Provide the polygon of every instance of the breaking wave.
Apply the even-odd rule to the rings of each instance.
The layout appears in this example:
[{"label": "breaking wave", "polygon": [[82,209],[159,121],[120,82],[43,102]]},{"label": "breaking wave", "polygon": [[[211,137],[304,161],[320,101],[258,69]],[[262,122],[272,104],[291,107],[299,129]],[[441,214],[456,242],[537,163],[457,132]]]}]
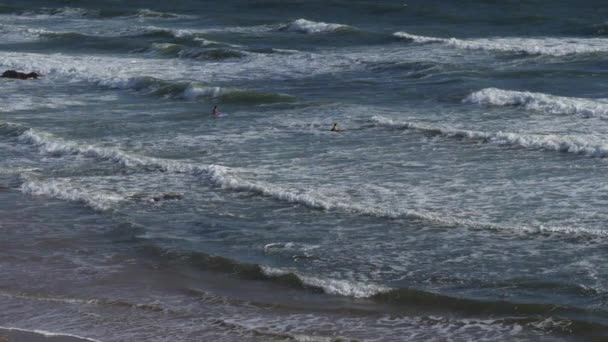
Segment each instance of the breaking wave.
[{"label": "breaking wave", "polygon": [[[265,182],[245,180],[238,175],[238,170],[215,164],[208,165],[191,163],[186,161],[172,160],[130,154],[115,148],[98,147],[67,141],[29,129],[18,136],[18,141],[35,146],[43,152],[58,156],[65,155],[79,155],[97,159],[110,161],[129,169],[175,173],[185,173],[202,176],[212,184],[228,190],[243,191],[288,203],[300,204],[312,209],[337,211],[384,218],[406,218],[423,221],[447,227],[458,227],[530,234],[552,233],[579,236],[606,237],[608,233],[606,230],[569,227],[521,226],[505,226],[497,224],[447,216],[432,212],[419,210],[397,209],[346,202],[315,193],[308,189],[292,189]],[[105,210],[125,198],[114,194],[96,194],[74,188],[66,189],[55,181],[45,182],[27,179],[22,188],[25,192],[36,194],[45,194],[68,200],[82,201],[97,209]],[[408,123],[397,123],[385,118],[376,117],[372,119],[379,124],[394,127],[420,130],[442,135],[491,141],[508,139],[510,135],[491,134],[471,131],[446,130]]]},{"label": "breaking wave", "polygon": [[84,145],[69,141],[64,141],[63,139],[55,138],[49,134],[39,133],[29,128],[18,137],[19,141],[36,146],[37,148],[46,153],[59,156],[64,155],[78,155],[112,161],[126,168],[138,168],[146,170],[157,170],[165,172],[186,173],[208,172],[210,168],[182,162],[135,155],[126,153],[114,148],[97,147],[92,145]]},{"label": "breaking wave", "polygon": [[321,289],[324,293],[329,294],[345,296],[357,298],[369,298],[379,294],[387,292],[391,290],[391,288],[379,285],[362,283],[345,280],[329,279],[302,275],[294,271],[290,271],[281,269],[264,266],[260,266],[263,274],[271,278],[280,277],[295,277],[304,287],[308,287]]},{"label": "breaking wave", "polygon": [[495,88],[487,88],[473,93],[466,97],[463,101],[476,104],[500,106],[521,106],[528,110],[532,110],[541,111],[554,114],[569,114],[580,115],[584,117],[599,117],[604,118],[608,117],[608,102],[600,102],[595,100],[580,98],[562,97],[538,93],[517,91],[503,90]]},{"label": "breaking wave", "polygon": [[[145,245],[138,251],[146,257],[177,265],[186,265],[209,271],[227,273],[246,279],[270,281],[293,288],[307,290],[316,293],[357,298],[363,298],[396,306],[405,306],[409,308],[434,309],[440,308],[452,311],[474,315],[488,312],[510,316],[516,316],[520,318],[506,318],[520,320],[536,320],[540,316],[576,317],[578,315],[587,313],[586,309],[574,307],[542,303],[520,303],[503,300],[489,300],[471,298],[442,294],[421,289],[388,287],[388,286],[343,279],[335,279],[316,276],[305,275],[293,269],[284,269],[249,263],[240,262],[226,257],[210,255],[202,252],[182,251],[167,249],[154,245]],[[201,297],[201,291],[194,290],[187,290],[192,295]],[[580,329],[589,328],[589,323],[581,322]],[[607,328],[598,324],[603,329]]]},{"label": "breaking wave", "polygon": [[31,195],[40,196],[48,196],[66,201],[83,203],[96,210],[103,211],[109,210],[115,207],[117,203],[124,201],[124,197],[114,193],[104,192],[97,189],[91,190],[81,189],[72,185],[69,179],[33,180],[26,180],[30,177],[21,176],[25,179],[20,188],[21,192]]},{"label": "breaking wave", "polygon": [[596,142],[590,141],[587,136],[566,136],[551,134],[544,135],[536,134],[511,133],[501,132],[487,132],[449,128],[431,126],[412,122],[397,122],[390,119],[379,116],[375,116],[371,119],[376,123],[383,126],[405,129],[412,129],[435,135],[474,140],[490,143],[528,148],[571,153],[585,155],[591,157],[603,158],[608,156],[608,143],[600,141]]},{"label": "breaking wave", "polygon": [[351,26],[340,24],[327,23],[310,21],[305,19],[298,19],[281,28],[281,30],[300,33],[309,34],[327,33],[332,32],[338,32],[353,31],[356,29]]},{"label": "breaking wave", "polygon": [[578,54],[601,53],[608,52],[608,39],[600,38],[492,38],[470,39],[444,38],[421,36],[411,34],[404,32],[396,32],[393,36],[413,41],[417,43],[439,43],[459,48],[468,49],[475,49],[515,53],[523,53],[531,55],[537,55],[562,56],[574,54]]}]

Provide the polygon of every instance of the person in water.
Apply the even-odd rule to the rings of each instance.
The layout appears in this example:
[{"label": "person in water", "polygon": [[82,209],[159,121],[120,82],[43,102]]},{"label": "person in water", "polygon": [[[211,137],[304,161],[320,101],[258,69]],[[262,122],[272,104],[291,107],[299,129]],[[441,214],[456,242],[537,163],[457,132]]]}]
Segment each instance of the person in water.
[{"label": "person in water", "polygon": [[330,130],[332,132],[341,132],[342,130],[337,127],[337,123],[333,123],[333,124]]},{"label": "person in water", "polygon": [[218,116],[222,113],[217,109],[217,105],[214,105],[212,112],[212,115],[214,116]]}]

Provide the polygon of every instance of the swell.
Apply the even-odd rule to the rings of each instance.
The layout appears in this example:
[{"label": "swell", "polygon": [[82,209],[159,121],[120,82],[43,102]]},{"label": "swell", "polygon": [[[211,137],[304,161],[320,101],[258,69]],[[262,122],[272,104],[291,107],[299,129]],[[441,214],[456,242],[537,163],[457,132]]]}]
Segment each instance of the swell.
[{"label": "swell", "polygon": [[581,28],[580,27],[571,31],[575,34],[590,36],[597,36],[604,37],[608,36],[608,22],[604,22],[598,24],[588,25]]},{"label": "swell", "polygon": [[72,41],[76,42],[84,39],[88,40],[98,38],[102,38],[98,36],[91,36],[75,32],[42,32],[39,36],[44,39],[53,40]]},{"label": "swell", "polygon": [[85,33],[73,31],[53,31],[46,29],[36,28],[32,28],[26,25],[22,25],[0,24],[0,32],[8,41],[22,42],[39,41],[47,49],[59,49],[62,51],[77,51],[83,48],[96,49],[102,51],[113,51],[126,53],[133,51],[145,51],[146,41],[167,40],[171,42],[188,44],[194,46],[205,45],[205,40],[195,35],[172,33],[170,30],[159,32],[154,28],[137,28],[124,32],[107,32]]},{"label": "swell", "polygon": [[451,311],[469,314],[488,314],[517,315],[534,316],[538,315],[545,316],[555,315],[562,316],[573,316],[587,312],[587,310],[578,308],[562,306],[553,304],[535,303],[519,303],[504,301],[479,300],[467,298],[450,296],[441,294],[414,289],[403,288],[399,288],[375,294],[371,298],[377,301],[392,304],[400,305],[417,306],[429,308],[447,309]]},{"label": "swell", "polygon": [[471,94],[464,99],[463,102],[485,105],[500,106],[520,106],[528,110],[540,111],[555,114],[564,114],[579,115],[587,118],[592,117],[608,118],[608,102],[601,102],[588,99],[556,96],[540,93],[504,90],[493,88],[487,88]]},{"label": "swell", "polygon": [[[201,176],[212,184],[226,190],[243,191],[283,202],[299,204],[312,209],[328,211],[332,210],[347,213],[392,219],[399,218],[405,218],[422,221],[445,227],[466,227],[472,229],[481,229],[529,234],[545,234],[549,233],[579,236],[604,237],[608,236],[608,232],[600,229],[592,229],[568,227],[524,226],[505,226],[492,223],[443,216],[429,211],[403,210],[388,209],[383,206],[376,207],[354,203],[348,203],[318,195],[312,195],[307,191],[300,189],[286,188],[270,183],[245,180],[238,176],[235,170],[219,165],[208,165],[196,164],[185,161],[164,159],[130,154],[114,148],[97,147],[56,138],[49,134],[36,132],[32,129],[28,129],[17,137],[17,141],[35,146],[41,151],[45,153],[58,156],[65,155],[80,155],[96,159],[111,161],[125,168],[140,171],[150,171],[176,173],[185,173]],[[379,124],[402,128],[413,128],[411,123],[394,124],[392,120],[375,118]],[[81,193],[76,192],[72,198],[82,202]],[[435,134],[445,134],[439,129],[431,130]],[[464,133],[457,133],[467,138],[469,130]],[[112,203],[120,202],[116,198]]]},{"label": "swell", "polygon": [[121,307],[131,309],[136,309],[146,311],[157,312],[176,313],[172,310],[164,308],[157,304],[134,303],[122,300],[108,299],[95,299],[77,298],[44,294],[36,294],[3,290],[0,292],[0,296],[11,298],[20,299],[59,303],[81,305],[95,305],[106,306]]},{"label": "swell", "polygon": [[0,13],[7,14],[30,17],[34,16],[41,17],[79,18],[118,18],[122,17],[129,18],[169,19],[184,18],[195,18],[191,15],[179,14],[170,12],[156,11],[144,8],[135,10],[103,9],[96,9],[73,7],[44,7],[32,9],[25,8],[0,4]]},{"label": "swell", "polygon": [[[451,296],[422,290],[406,288],[393,288],[381,285],[339,279],[335,279],[305,275],[290,269],[281,269],[255,264],[245,263],[219,256],[214,256],[200,252],[190,252],[170,250],[153,245],[144,245],[138,251],[146,257],[160,262],[170,266],[181,266],[186,265],[197,269],[230,274],[243,279],[268,281],[284,286],[320,294],[325,294],[370,300],[374,302],[409,309],[413,307],[430,311],[448,311],[472,315],[499,315],[528,317],[524,320],[537,321],[539,316],[548,317],[566,317],[570,327],[580,332],[590,328],[608,333],[608,327],[599,323],[583,321],[577,321],[575,317],[584,317],[590,313],[589,309],[542,303],[524,303],[499,300],[486,300]],[[187,292],[196,297],[203,296],[205,300],[215,300],[213,296],[199,290],[189,290]],[[603,312],[594,310],[595,314]]]},{"label": "swell", "polygon": [[225,44],[217,43],[209,43],[206,45],[215,45],[218,47],[212,48],[204,48],[191,47],[179,44],[165,43],[153,43],[150,47],[140,51],[154,57],[177,58],[199,60],[210,60],[214,61],[239,58],[246,57],[245,53],[232,48],[220,47]]},{"label": "swell", "polygon": [[22,8],[11,5],[8,5],[0,3],[0,14],[5,14],[18,13],[18,12],[23,10]]},{"label": "swell", "polygon": [[[19,33],[27,37],[36,35],[41,39],[49,41],[57,41],[67,45],[63,49],[70,49],[70,44],[95,43],[105,43],[117,45],[125,45],[139,43],[143,40],[150,41],[169,41],[172,43],[155,43],[148,49],[139,48],[134,51],[139,52],[139,51],[150,52],[158,52],[159,55],[168,54],[176,49],[170,45],[180,46],[182,50],[188,51],[186,47],[180,44],[186,44],[190,46],[219,47],[228,46],[230,45],[207,40],[203,37],[202,33],[184,29],[179,29],[161,28],[152,26],[144,27],[136,27],[127,31],[115,33],[86,34],[78,32],[68,31],[51,31],[39,29],[31,29],[27,27],[3,25],[5,31]],[[126,39],[131,39],[130,41],[122,42]]]},{"label": "swell", "polygon": [[608,40],[603,38],[516,38],[491,38],[469,39],[445,38],[432,37],[415,35],[404,32],[395,32],[394,36],[417,43],[437,43],[453,47],[466,49],[496,51],[500,52],[531,55],[545,55],[558,57],[570,55],[600,53],[604,53],[608,52]]},{"label": "swell", "polygon": [[58,48],[64,51],[70,51],[93,50],[105,52],[117,52],[126,53],[133,50],[133,47],[143,43],[134,39],[124,39],[126,37],[105,35],[89,35],[76,32],[40,32],[37,37],[44,43],[45,49],[51,49]]},{"label": "swell", "polygon": [[1,122],[0,120],[0,134],[4,136],[11,137],[18,137],[29,129],[28,127],[23,125],[9,122]]},{"label": "swell", "polygon": [[409,129],[418,131],[432,135],[438,135],[450,138],[465,139],[487,143],[558,152],[578,154],[598,158],[604,158],[608,156],[608,144],[601,142],[595,142],[589,141],[585,136],[566,136],[550,134],[545,135],[535,134],[512,133],[500,132],[487,132],[426,125],[418,123],[404,121],[400,122],[380,116],[373,116],[372,121],[381,126],[402,129]]},{"label": "swell", "polygon": [[[563,328],[563,332],[588,335],[608,333],[608,328],[604,323],[579,320],[575,317],[589,317],[590,310],[550,304],[484,300],[450,296],[416,289],[402,288],[393,288],[347,281],[310,277],[291,271],[271,268],[254,264],[242,263],[231,259],[199,252],[179,252],[152,245],[143,245],[138,250],[143,256],[167,265],[180,266],[188,266],[203,270],[229,274],[244,279],[269,281],[280,285],[320,294],[328,294],[365,299],[399,308],[412,309],[422,309],[428,312],[438,311],[442,313],[446,311],[471,315],[502,315],[518,317],[514,318],[499,319],[504,323],[534,325],[540,329],[554,330]],[[27,293],[2,290],[0,296],[11,298],[80,305],[96,305],[181,315],[190,313],[165,308],[158,304],[136,303],[114,299],[92,299]],[[185,289],[186,294],[208,301],[240,306],[248,303],[208,294],[203,291],[192,289]],[[273,304],[253,303],[257,308],[272,308]],[[549,323],[540,317],[557,317]],[[602,313],[596,310],[595,314]]]},{"label": "swell", "polygon": [[[199,317],[200,315],[187,311],[167,309],[157,303],[147,304],[133,303],[125,300],[103,299],[89,299],[73,298],[39,294],[27,294],[19,292],[0,291],[0,296],[18,299],[60,303],[74,305],[91,305],[118,308],[123,308],[129,310],[140,310],[151,313],[170,314],[183,318],[188,317]],[[230,330],[235,330],[247,334],[253,334],[256,336],[266,336],[283,340],[307,341],[335,341],[335,338],[320,338],[317,336],[302,335],[279,331],[274,331],[265,327],[263,329],[244,326],[236,322],[230,322],[224,319],[216,317],[205,321],[207,324]],[[48,338],[64,336],[77,338],[85,341],[100,342],[94,339],[71,334],[59,333],[55,333],[39,330],[30,330],[0,326],[0,330],[11,330],[36,333],[44,336]],[[191,294],[199,298],[201,291],[197,291]],[[222,299],[221,303],[233,304]],[[271,307],[267,305],[266,308]]]},{"label": "swell", "polygon": [[213,99],[228,103],[253,104],[291,102],[295,101],[295,97],[287,94],[275,93],[252,90],[211,86],[202,83],[194,82],[185,82],[167,81],[147,76],[141,77],[134,77],[124,80],[109,80],[99,81],[98,84],[112,88],[133,90],[152,95],[164,97],[189,100],[204,99]]}]

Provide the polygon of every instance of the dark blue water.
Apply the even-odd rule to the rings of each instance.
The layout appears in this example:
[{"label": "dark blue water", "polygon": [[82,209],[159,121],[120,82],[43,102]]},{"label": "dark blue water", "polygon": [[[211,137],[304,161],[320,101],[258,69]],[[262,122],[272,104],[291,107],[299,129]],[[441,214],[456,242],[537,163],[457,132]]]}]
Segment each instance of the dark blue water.
[{"label": "dark blue water", "polygon": [[[540,341],[602,340],[608,337],[606,239],[608,99],[607,95],[608,9],[602,2],[428,1],[225,1],[218,3],[177,0],[169,3],[144,1],[25,1],[0,3],[0,68],[43,74],[37,80],[0,79],[0,267],[0,327],[66,333],[102,341],[327,341],[348,340],[381,341],[492,341],[501,340]],[[225,116],[210,114],[215,104]],[[329,132],[334,122],[342,131]]]}]

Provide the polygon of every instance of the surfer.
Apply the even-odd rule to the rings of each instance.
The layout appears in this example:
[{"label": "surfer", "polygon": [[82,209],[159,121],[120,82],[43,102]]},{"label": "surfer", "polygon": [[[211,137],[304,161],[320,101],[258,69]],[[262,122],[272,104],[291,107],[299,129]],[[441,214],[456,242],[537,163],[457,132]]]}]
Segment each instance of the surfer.
[{"label": "surfer", "polygon": [[217,105],[214,105],[212,112],[212,115],[217,117],[221,115],[222,113],[217,109]]},{"label": "surfer", "polygon": [[337,123],[333,123],[333,124],[330,130],[332,132],[341,132],[342,130],[337,127]]}]

